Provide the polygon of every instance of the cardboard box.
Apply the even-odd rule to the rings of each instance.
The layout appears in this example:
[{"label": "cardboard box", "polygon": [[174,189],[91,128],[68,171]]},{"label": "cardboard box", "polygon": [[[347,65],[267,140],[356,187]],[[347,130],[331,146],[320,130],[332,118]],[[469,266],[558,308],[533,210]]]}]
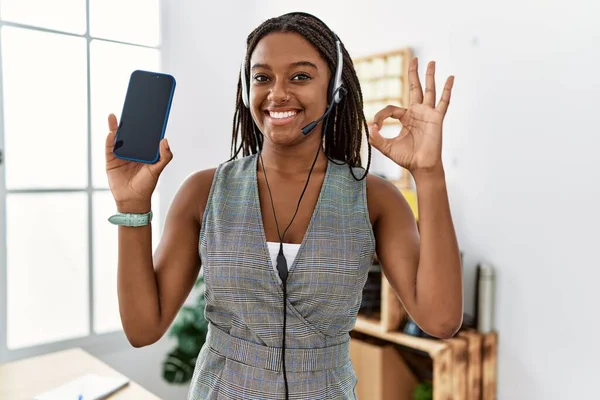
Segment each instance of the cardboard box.
[{"label": "cardboard box", "polygon": [[352,338],[350,346],[350,354],[358,379],[356,391],[358,400],[412,400],[412,393],[418,381],[407,366],[396,347],[390,343]]}]

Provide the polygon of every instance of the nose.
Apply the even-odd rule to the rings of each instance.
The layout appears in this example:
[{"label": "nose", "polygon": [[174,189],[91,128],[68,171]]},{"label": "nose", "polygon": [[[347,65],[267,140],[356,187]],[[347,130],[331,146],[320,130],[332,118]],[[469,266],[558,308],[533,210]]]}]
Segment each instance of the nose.
[{"label": "nose", "polygon": [[287,86],[284,80],[278,79],[272,86],[269,92],[268,100],[273,103],[278,104],[287,102],[289,99],[289,95]]}]

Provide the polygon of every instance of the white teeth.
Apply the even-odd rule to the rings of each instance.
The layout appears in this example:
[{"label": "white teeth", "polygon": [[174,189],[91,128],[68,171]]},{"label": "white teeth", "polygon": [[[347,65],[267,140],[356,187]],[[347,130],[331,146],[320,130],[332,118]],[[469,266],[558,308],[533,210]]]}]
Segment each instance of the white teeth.
[{"label": "white teeth", "polygon": [[294,111],[278,112],[269,111],[269,114],[271,118],[277,119],[281,119],[290,117],[295,115],[298,112]]}]

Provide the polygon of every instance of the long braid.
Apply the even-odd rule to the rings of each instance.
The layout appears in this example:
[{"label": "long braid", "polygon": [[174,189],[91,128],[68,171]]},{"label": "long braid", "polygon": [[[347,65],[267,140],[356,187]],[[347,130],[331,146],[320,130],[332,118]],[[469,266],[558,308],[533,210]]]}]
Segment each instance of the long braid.
[{"label": "long braid", "polygon": [[[363,129],[366,133],[367,141],[369,137],[368,125],[363,110],[363,97],[359,81],[350,54],[342,45],[343,66],[342,77],[347,93],[335,107],[323,125],[323,143],[325,155],[331,160],[339,160],[349,165],[351,172],[355,179],[360,180],[364,179],[369,171],[371,159],[371,146],[368,142],[368,160],[364,175],[359,179],[354,174],[353,167],[362,167],[361,152]],[[248,36],[246,46],[247,52],[245,58],[244,66],[247,82],[250,81],[248,74],[251,55],[259,41],[268,34],[274,32],[295,32],[301,35],[315,47],[326,62],[333,74],[337,61],[337,52],[334,34],[320,21],[316,18],[301,14],[287,14],[282,16],[266,20]],[[253,132],[255,127],[250,110],[243,105],[241,95],[242,87],[240,78],[237,89],[236,102],[236,108],[233,119],[233,126],[231,148],[231,160],[237,158],[240,152],[245,156],[258,153],[262,148],[262,135],[255,136]]]}]

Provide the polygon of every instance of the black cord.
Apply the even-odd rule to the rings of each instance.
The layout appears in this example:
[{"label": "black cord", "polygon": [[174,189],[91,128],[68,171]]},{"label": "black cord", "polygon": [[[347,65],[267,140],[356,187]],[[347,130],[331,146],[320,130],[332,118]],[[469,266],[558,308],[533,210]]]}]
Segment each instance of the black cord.
[{"label": "black cord", "polygon": [[[330,117],[333,117],[331,121],[335,121],[336,118],[337,106],[342,104],[341,102],[337,105],[330,104],[331,108],[326,113],[324,116],[325,120],[323,127],[322,136],[322,140],[327,133],[329,129],[334,129],[332,125],[330,128],[329,123]],[[348,164],[350,172],[356,181],[361,181],[366,178],[370,166],[371,160],[371,145],[369,141],[369,133],[368,126],[365,124],[364,128],[366,129],[366,137],[368,149],[368,159],[367,166],[363,175],[360,179],[355,176],[352,166]],[[346,164],[346,162],[338,162],[332,158],[325,152],[325,155],[329,161],[336,165],[340,166]],[[346,95],[347,91],[343,86],[339,86],[332,96],[335,96],[338,92],[338,91],[342,93],[342,97]],[[320,121],[316,121],[312,123],[314,124],[318,123]]]},{"label": "black cord", "polygon": [[[281,236],[279,226],[276,214],[271,190],[266,173],[262,156],[260,150],[258,153],[268,191],[276,226],[277,231],[280,241],[280,246],[277,258],[277,263],[276,267],[282,283],[283,293],[283,322],[282,345],[282,369],[284,377],[285,391],[285,399],[289,399],[289,389],[288,385],[285,359],[287,311],[286,313],[287,300],[287,284],[288,268],[287,261],[283,252],[283,247],[284,237],[294,220],[299,210],[300,205],[309,183],[310,179],[312,173],[322,146],[319,144],[316,154],[310,169],[308,175],[305,185],[299,198],[295,212],[290,222]],[[253,130],[256,140],[258,141],[256,133],[255,124],[253,124]]]}]

